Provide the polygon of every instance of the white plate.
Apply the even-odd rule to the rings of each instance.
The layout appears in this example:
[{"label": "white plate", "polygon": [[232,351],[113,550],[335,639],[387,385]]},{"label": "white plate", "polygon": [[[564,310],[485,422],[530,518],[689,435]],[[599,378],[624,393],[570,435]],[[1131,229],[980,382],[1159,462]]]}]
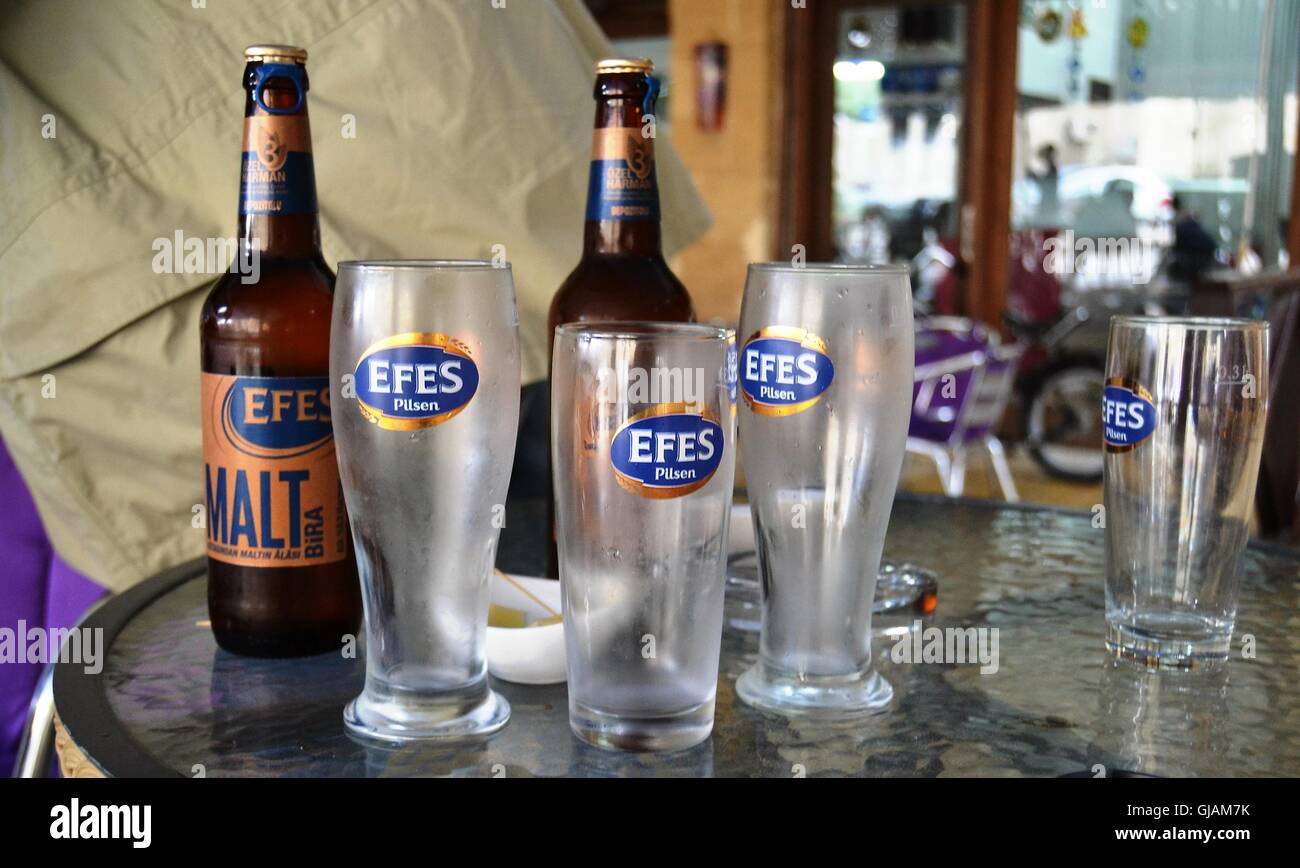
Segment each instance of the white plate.
[{"label": "white plate", "polygon": [[[544,684],[561,683],[566,680],[566,662],[563,623],[534,627],[512,628],[487,627],[487,651],[489,671],[495,676],[507,681],[528,684]],[[543,619],[561,612],[561,595],[559,581],[506,574],[495,570],[490,586],[490,599],[493,604],[523,611],[527,622]]]},{"label": "white plate", "polygon": [[[494,676],[514,683],[539,684],[563,683],[566,679],[566,662],[563,623],[545,626],[518,628],[487,627],[487,650],[489,670]],[[546,618],[561,611],[560,583],[553,580],[497,572],[491,580],[490,599],[493,604],[523,611],[528,622]],[[727,548],[728,555],[755,549],[752,519],[749,504],[733,504]],[[598,621],[609,629],[622,622],[616,616],[618,600],[610,600],[597,607],[611,611]]]}]

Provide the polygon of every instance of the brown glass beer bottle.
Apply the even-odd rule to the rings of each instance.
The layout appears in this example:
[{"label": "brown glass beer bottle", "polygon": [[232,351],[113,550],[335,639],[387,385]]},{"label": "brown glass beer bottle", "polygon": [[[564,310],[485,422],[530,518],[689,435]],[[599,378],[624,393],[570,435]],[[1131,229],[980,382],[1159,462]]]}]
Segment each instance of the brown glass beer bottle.
[{"label": "brown glass beer bottle", "polygon": [[247,92],[241,166],[238,261],[211,289],[202,311],[201,330],[204,485],[207,530],[209,614],[216,641],[225,650],[245,655],[275,657],[306,655],[340,648],[345,634],[356,634],[361,616],[360,594],[334,448],[329,406],[328,355],[334,276],[322,256],[307,105],[306,51],[289,46],[263,45],[247,49],[243,83]]},{"label": "brown glass beer bottle", "polygon": [[[653,113],[658,90],[650,60],[613,58],[597,62],[594,95],[596,107],[582,258],[552,299],[548,321],[549,342],[553,350],[555,327],[577,321],[695,321],[695,312],[688,291],[670,269],[662,254],[659,203],[654,150]],[[548,559],[548,576],[558,576],[558,560],[553,542]]]}]

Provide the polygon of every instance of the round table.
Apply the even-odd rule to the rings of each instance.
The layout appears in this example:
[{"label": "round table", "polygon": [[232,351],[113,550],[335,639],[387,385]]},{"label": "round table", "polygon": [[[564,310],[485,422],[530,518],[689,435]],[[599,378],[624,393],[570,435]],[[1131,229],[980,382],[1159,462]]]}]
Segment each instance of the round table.
[{"label": "round table", "polygon": [[[1153,673],[1108,660],[1103,644],[1103,534],[1088,514],[994,503],[899,496],[890,525],[885,557],[920,565],[939,574],[939,606],[926,627],[998,628],[998,671],[982,675],[980,664],[893,662],[894,637],[880,634],[875,645],[876,664],[896,690],[889,712],[847,725],[763,715],[737,701],[734,680],[757,655],[757,634],[728,628],[724,635],[714,736],[694,749],[667,755],[613,753],[581,744],[568,730],[565,685],[527,686],[495,681],[514,709],[509,726],[488,742],[384,748],[353,741],[342,729],[341,709],[362,688],[363,662],[332,655],[292,660],[241,659],[218,649],[208,628],[203,564],[198,561],[157,577],[112,600],[90,616],[83,626],[104,628],[109,650],[102,675],[89,674],[78,664],[58,664],[54,688],[65,768],[116,775],[475,776],[935,776],[1042,776],[1134,772],[1157,775],[1300,776],[1300,555],[1289,549],[1254,543],[1247,552],[1233,658],[1221,672]],[[520,539],[506,534],[502,566],[507,564]],[[1242,656],[1242,637],[1253,636],[1255,657]]]}]

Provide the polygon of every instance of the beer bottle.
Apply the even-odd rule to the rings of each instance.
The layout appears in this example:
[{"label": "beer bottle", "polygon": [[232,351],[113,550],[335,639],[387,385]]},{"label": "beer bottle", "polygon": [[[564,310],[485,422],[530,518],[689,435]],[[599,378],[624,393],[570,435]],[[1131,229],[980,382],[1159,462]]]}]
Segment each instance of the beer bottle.
[{"label": "beer bottle", "polygon": [[[658,90],[651,60],[614,58],[597,62],[594,95],[596,107],[582,258],[552,299],[548,321],[549,343],[553,349],[555,327],[573,321],[694,321],[695,313],[689,293],[670,269],[662,254],[652,119]],[[553,541],[548,560],[548,576],[558,576],[558,560]]]},{"label": "beer bottle", "polygon": [[264,45],[247,48],[243,80],[246,96],[242,153],[237,264],[216,281],[206,300],[201,317],[203,467],[207,531],[209,614],[218,645],[238,654],[274,657],[306,655],[339,648],[344,634],[356,634],[360,618],[360,595],[334,447],[329,405],[328,356],[334,275],[322,256],[307,106],[306,51],[289,46]]},{"label": "beer bottle", "polygon": [[552,299],[548,325],[553,343],[555,326],[572,321],[693,321],[694,309],[687,290],[669,268],[662,254],[653,133],[645,116],[652,114],[658,85],[650,75],[653,63],[644,59],[609,59],[598,62],[595,90],[596,110],[582,258]]}]

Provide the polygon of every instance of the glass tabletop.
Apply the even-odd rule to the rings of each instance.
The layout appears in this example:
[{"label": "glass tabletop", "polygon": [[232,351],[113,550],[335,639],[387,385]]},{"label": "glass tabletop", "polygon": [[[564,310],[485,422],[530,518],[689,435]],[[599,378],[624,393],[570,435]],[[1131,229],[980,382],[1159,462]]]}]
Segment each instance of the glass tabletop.
[{"label": "glass tabletop", "polygon": [[[757,633],[729,628],[724,635],[714,735],[695,749],[667,755],[613,753],[579,743],[568,731],[566,689],[494,682],[514,708],[509,726],[488,742],[388,749],[355,742],[343,732],[341,708],[361,687],[363,662],[334,655],[295,660],[251,660],[219,651],[208,628],[202,568],[131,616],[111,644],[102,685],[114,721],[80,720],[60,704],[60,713],[74,740],[94,728],[114,728],[111,755],[88,754],[110,775],[123,752],[137,751],[181,775],[453,776],[1045,776],[1131,772],[1159,775],[1300,776],[1300,643],[1294,632],[1300,594],[1300,557],[1288,550],[1257,545],[1248,549],[1233,660],[1218,673],[1152,673],[1108,661],[1103,645],[1103,533],[1086,514],[968,501],[900,497],[895,506],[885,553],[892,560],[919,564],[939,575],[939,604],[924,627],[997,629],[996,667],[971,663],[897,662],[896,641],[916,642],[913,635],[878,635],[874,650],[879,670],[895,687],[894,703],[887,713],[849,724],[794,720],[757,713],[735,699],[735,679],[757,655]],[[1253,637],[1254,658],[1241,654],[1243,636]]]}]

